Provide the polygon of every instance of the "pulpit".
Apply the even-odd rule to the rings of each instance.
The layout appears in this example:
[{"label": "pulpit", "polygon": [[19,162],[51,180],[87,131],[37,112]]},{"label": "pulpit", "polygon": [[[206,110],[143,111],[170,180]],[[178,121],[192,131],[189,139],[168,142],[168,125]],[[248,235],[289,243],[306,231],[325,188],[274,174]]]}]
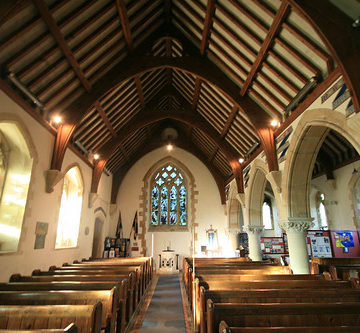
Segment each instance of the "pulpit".
[{"label": "pulpit", "polygon": [[179,267],[179,255],[175,253],[175,251],[168,248],[166,249],[168,250],[163,250],[159,256],[159,271],[162,272],[171,273],[175,273],[178,271]]}]

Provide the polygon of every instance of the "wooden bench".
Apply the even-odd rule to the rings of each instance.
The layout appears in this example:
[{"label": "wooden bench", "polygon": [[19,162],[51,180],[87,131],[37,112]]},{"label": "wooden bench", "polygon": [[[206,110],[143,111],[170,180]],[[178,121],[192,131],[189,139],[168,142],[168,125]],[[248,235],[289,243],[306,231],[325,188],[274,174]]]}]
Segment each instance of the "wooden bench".
[{"label": "wooden bench", "polygon": [[206,303],[209,298],[215,303],[301,303],[352,302],[360,302],[360,290],[348,289],[342,289],[341,294],[336,290],[318,290],[306,289],[302,290],[284,289],[263,289],[257,290],[253,289],[233,290],[207,290],[203,287],[200,287],[200,304],[199,308],[200,328],[200,332],[202,333],[206,332]]},{"label": "wooden bench", "polygon": [[[238,266],[234,267],[228,266],[218,266],[196,267],[195,277],[200,274],[210,272],[208,273],[220,274],[223,272],[229,276],[234,274],[238,275],[242,274],[246,274],[252,272],[256,274],[291,274],[292,272],[289,266],[285,266],[257,265],[259,264],[251,265],[247,265],[247,262],[244,262]],[[185,276],[187,283],[185,281],[185,286],[189,300],[189,303],[192,304],[193,275],[192,268],[189,268],[189,272]]]},{"label": "wooden bench", "polygon": [[74,261],[74,265],[79,265],[83,264],[88,265],[123,265],[128,266],[143,265],[144,277],[146,286],[152,278],[153,268],[153,262],[152,257],[127,257],[125,258],[121,258],[99,259],[88,259],[90,260],[85,259],[81,262]]},{"label": "wooden bench", "polygon": [[96,271],[82,271],[81,270],[82,274],[63,274],[57,275],[53,274],[47,275],[42,275],[22,276],[18,274],[15,274],[10,277],[10,282],[40,282],[63,281],[116,281],[114,282],[121,281],[124,279],[128,279],[127,301],[133,312],[135,310],[139,301],[139,288],[140,288],[138,280],[136,280],[136,276],[135,272],[118,273],[114,271],[109,270],[104,272],[94,270]]},{"label": "wooden bench", "polygon": [[100,301],[102,305],[102,312],[101,329],[108,333],[114,333],[117,325],[117,314],[119,317],[118,323],[122,332],[125,330],[125,311],[122,315],[118,306],[118,290],[114,288],[110,290],[69,291],[34,291],[30,292],[18,291],[0,291],[0,305],[89,305],[98,303]]},{"label": "wooden bench", "polygon": [[324,272],[328,272],[332,275],[333,279],[349,279],[350,277],[359,278],[360,268],[360,258],[312,258],[310,269],[312,274],[316,274]]},{"label": "wooden bench", "polygon": [[0,306],[0,329],[48,329],[63,328],[72,323],[76,325],[79,333],[99,333],[101,330],[101,302],[91,305],[55,305],[33,306],[23,306],[19,305],[7,306]]},{"label": "wooden bench", "polygon": [[73,323],[62,329],[34,329],[22,330],[4,329],[0,329],[0,333],[78,333],[78,331],[76,325]]},{"label": "wooden bench", "polygon": [[225,321],[222,321],[219,326],[219,333],[346,333],[356,333],[360,332],[360,326],[346,326],[324,327],[264,327],[248,327],[244,328],[238,327],[229,327]]},{"label": "wooden bench", "polygon": [[354,287],[350,281],[315,280],[264,280],[242,281],[237,281],[235,282],[231,281],[217,280],[219,279],[201,281],[197,278],[195,280],[195,288],[194,295],[195,299],[194,303],[195,307],[195,323],[196,329],[199,329],[201,323],[200,296],[200,287],[202,286],[208,290],[225,290],[248,289],[294,289],[292,290],[301,289],[332,289],[339,290],[348,289]]},{"label": "wooden bench", "polygon": [[126,319],[129,321],[135,309],[137,304],[133,303],[137,298],[136,289],[134,283],[134,273],[130,273],[125,275],[64,275],[42,276],[22,276],[19,274],[13,274],[10,278],[10,282],[18,282],[41,283],[68,282],[72,281],[81,283],[88,282],[92,283],[95,282],[122,283],[122,281],[126,281],[127,288],[124,294],[126,299],[127,309],[127,315]]},{"label": "wooden bench", "polygon": [[65,290],[80,290],[84,291],[95,290],[110,290],[116,287],[119,291],[118,308],[120,313],[126,313],[121,317],[121,321],[124,315],[127,322],[132,315],[131,310],[131,309],[127,304],[127,280],[124,280],[119,283],[111,282],[90,282],[86,281],[82,282],[76,281],[48,282],[37,282],[33,283],[29,282],[0,283],[0,291],[45,291],[54,290],[58,291]]},{"label": "wooden bench", "polygon": [[[141,298],[147,286],[145,280],[145,276],[143,272],[143,266],[139,265],[133,266],[120,266],[98,265],[83,265],[79,266],[67,266],[59,267],[51,266],[48,271],[33,270],[32,276],[53,275],[79,275],[100,274],[107,275],[111,274],[122,275],[133,273],[134,284],[133,284],[137,286],[137,303]],[[81,273],[81,271],[85,271],[87,273]]]},{"label": "wooden bench", "polygon": [[293,303],[287,303],[283,304],[275,303],[246,304],[238,303],[214,303],[210,298],[207,302],[207,332],[212,333],[217,332],[221,321],[226,321],[230,326],[243,327],[293,327],[312,326],[321,326],[325,327],[332,326],[360,326],[360,303],[331,303],[321,304],[303,303],[299,304]]}]

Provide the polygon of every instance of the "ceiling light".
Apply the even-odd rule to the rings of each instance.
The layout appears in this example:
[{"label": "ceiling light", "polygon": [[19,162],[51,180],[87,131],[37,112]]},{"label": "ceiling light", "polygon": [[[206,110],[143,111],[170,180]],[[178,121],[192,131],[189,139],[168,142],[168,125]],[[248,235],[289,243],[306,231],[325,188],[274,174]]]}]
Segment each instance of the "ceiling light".
[{"label": "ceiling light", "polygon": [[242,164],[244,162],[244,158],[239,158],[239,162]]},{"label": "ceiling light", "polygon": [[278,126],[279,124],[278,120],[274,119],[271,121],[271,126],[274,127]]},{"label": "ceiling light", "polygon": [[93,157],[95,160],[99,159],[100,155],[99,157],[99,153],[98,155],[97,153],[93,155]]},{"label": "ceiling light", "polygon": [[173,146],[170,142],[169,144],[167,144],[166,148],[168,151],[172,151],[173,150]]},{"label": "ceiling light", "polygon": [[52,118],[52,122],[57,125],[58,125],[62,122],[62,118],[58,115],[56,115]]}]

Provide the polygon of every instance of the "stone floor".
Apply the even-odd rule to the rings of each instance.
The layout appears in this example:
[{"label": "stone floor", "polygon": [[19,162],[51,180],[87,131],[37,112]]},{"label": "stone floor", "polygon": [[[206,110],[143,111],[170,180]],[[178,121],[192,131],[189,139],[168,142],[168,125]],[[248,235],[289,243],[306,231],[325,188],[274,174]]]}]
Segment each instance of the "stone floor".
[{"label": "stone floor", "polygon": [[179,280],[179,276],[177,275],[156,275],[152,284],[148,290],[144,303],[137,318],[131,333],[153,333],[157,332],[180,333],[191,333],[189,315],[187,311],[186,300],[184,299],[184,290]]}]

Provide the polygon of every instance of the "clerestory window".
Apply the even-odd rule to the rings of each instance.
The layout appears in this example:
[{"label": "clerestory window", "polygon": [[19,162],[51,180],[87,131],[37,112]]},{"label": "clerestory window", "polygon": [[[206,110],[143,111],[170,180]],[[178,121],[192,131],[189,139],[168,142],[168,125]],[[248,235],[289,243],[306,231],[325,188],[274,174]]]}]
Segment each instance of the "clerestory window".
[{"label": "clerestory window", "polygon": [[165,164],[167,165],[158,170],[152,180],[151,191],[151,218],[150,225],[155,227],[168,226],[186,226],[188,222],[187,205],[187,192],[186,181],[182,172],[172,164]]}]

